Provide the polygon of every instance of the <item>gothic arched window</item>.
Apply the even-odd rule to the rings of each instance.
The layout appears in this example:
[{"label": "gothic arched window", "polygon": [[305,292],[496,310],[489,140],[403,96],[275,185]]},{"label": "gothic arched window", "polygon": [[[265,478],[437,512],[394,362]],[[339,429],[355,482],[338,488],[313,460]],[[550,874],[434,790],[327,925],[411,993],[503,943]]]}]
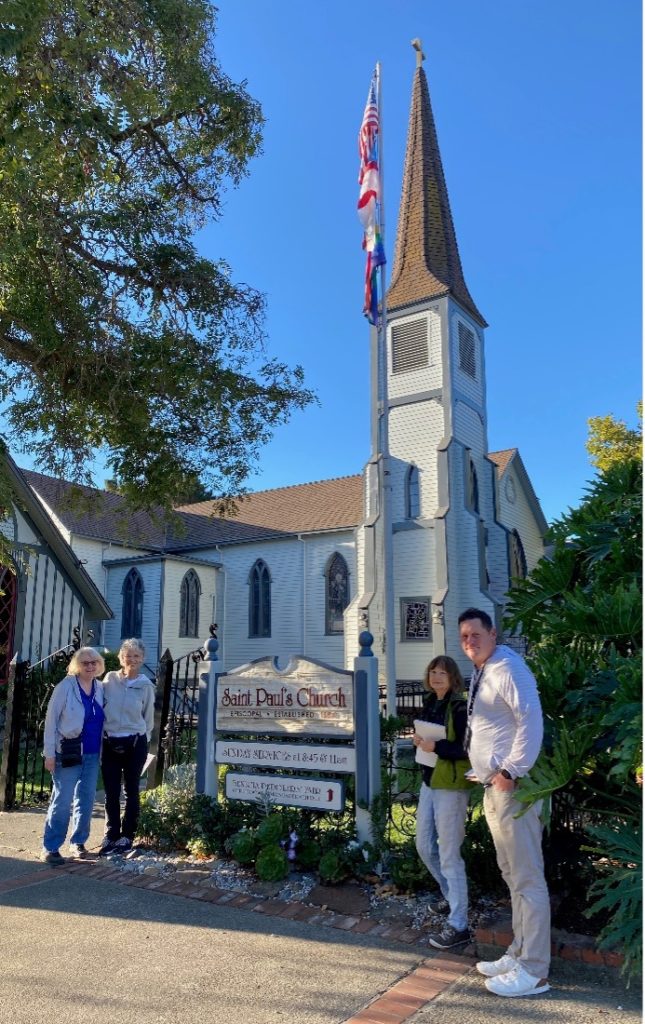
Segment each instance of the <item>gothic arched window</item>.
[{"label": "gothic arched window", "polygon": [[512,585],[513,579],[524,579],[527,575],[527,563],[523,545],[518,531],[515,528],[509,536],[509,571]]},{"label": "gothic arched window", "polygon": [[477,473],[471,456],[469,454],[468,459],[467,499],[467,507],[476,514],[480,514],[479,490]]},{"label": "gothic arched window", "polygon": [[414,519],[420,517],[420,501],[419,472],[418,467],[412,464],[408,468],[405,479],[405,517],[408,519]]},{"label": "gothic arched window", "polygon": [[180,615],[179,636],[197,638],[199,634],[199,604],[201,593],[201,587],[199,578],[195,570],[191,569],[186,572],[181,584],[180,595]]},{"label": "gothic arched window", "polygon": [[252,567],[249,577],[249,637],[271,637],[271,581],[268,568],[264,560],[258,559]]},{"label": "gothic arched window", "polygon": [[132,568],[125,578],[122,590],[122,619],[121,638],[141,637],[142,629],[144,588],[142,578],[136,569]]},{"label": "gothic arched window", "polygon": [[347,564],[342,555],[335,553],[329,561],[325,573],[326,586],[325,591],[325,631],[327,635],[344,633],[344,620],[343,613],[349,602],[349,572]]}]

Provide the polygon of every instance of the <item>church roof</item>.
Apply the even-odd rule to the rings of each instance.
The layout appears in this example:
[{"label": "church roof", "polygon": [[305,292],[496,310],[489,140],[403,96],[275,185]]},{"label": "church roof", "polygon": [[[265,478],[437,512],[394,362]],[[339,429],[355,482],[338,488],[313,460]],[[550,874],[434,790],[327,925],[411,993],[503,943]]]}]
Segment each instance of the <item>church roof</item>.
[{"label": "church roof", "polygon": [[514,448],[488,453],[488,457],[497,467],[497,476],[500,480],[513,457],[518,453],[518,448]]},{"label": "church roof", "polygon": [[238,498],[238,515],[212,516],[213,501],[185,505],[177,509],[179,524],[167,524],[161,515],[141,511],[132,513],[122,496],[115,492],[77,485],[25,469],[21,473],[42,501],[71,534],[152,552],[175,553],[214,546],[290,537],[294,534],[354,527],[362,521],[362,476],[358,475],[254,493]]},{"label": "church roof", "polygon": [[[355,527],[363,520],[363,482],[361,474],[349,476],[251,493],[238,499],[234,522],[290,533],[313,532]],[[213,502],[202,502],[181,507],[181,511],[206,516],[211,512]]]},{"label": "church roof", "polygon": [[467,310],[481,326],[487,326],[469,293],[464,279],[439,148],[427,81],[423,68],[418,66],[414,75],[403,182],[393,270],[387,297],[388,311],[449,294]]}]

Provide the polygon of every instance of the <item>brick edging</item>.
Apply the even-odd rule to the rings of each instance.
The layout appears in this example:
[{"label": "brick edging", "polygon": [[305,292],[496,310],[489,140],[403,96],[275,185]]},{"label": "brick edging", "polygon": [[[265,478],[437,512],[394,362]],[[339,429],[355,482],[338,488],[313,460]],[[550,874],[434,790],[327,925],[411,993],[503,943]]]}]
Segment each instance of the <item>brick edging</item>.
[{"label": "brick edging", "polygon": [[[175,879],[163,880],[158,877],[134,873],[92,860],[67,862],[58,872],[77,873],[96,880],[113,881],[170,895],[244,909],[271,917],[279,917],[333,928],[355,934],[368,935],[409,944],[420,944],[427,950],[427,942],[421,931],[408,925],[385,924],[362,917],[337,913],[320,907],[220,889],[212,885]],[[624,959],[622,953],[597,949],[593,937],[562,932],[554,929],[552,933],[552,955],[567,961],[579,961],[593,966],[620,967]],[[467,946],[465,951],[475,953],[478,944],[507,948],[511,941],[510,922],[504,921],[485,928],[477,928],[474,933],[474,945]]]}]

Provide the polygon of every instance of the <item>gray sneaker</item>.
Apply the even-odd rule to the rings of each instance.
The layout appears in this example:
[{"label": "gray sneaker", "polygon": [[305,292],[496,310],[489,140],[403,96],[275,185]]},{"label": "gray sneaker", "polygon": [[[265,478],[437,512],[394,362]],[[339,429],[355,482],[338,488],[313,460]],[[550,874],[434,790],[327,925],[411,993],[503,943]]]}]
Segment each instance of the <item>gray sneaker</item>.
[{"label": "gray sneaker", "polygon": [[69,850],[70,856],[75,859],[84,859],[89,856],[89,852],[84,844],[74,844],[70,843]]},{"label": "gray sneaker", "polygon": [[470,931],[467,929],[459,931],[447,923],[442,928],[429,934],[428,939],[429,943],[436,948],[441,949],[447,949],[464,943],[470,941]]},{"label": "gray sneaker", "polygon": [[52,867],[61,866],[65,864],[65,860],[58,851],[51,851],[43,850],[39,858],[45,863]]}]

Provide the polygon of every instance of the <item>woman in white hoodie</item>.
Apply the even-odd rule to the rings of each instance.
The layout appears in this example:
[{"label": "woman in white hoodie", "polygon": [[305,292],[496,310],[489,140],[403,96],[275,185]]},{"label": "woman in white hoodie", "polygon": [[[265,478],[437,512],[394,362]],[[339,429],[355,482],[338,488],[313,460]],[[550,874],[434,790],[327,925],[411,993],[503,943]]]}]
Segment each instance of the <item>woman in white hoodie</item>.
[{"label": "woman in white hoodie", "polygon": [[104,671],[104,661],[100,654],[91,647],[82,647],[73,654],[68,667],[68,674],[53,690],[46,712],[43,756],[46,769],[52,773],[52,793],[45,825],[41,858],[53,867],[65,863],[59,850],[66,837],[73,804],[73,828],[70,840],[70,854],[75,857],[84,857],[87,853],[85,846],[89,835],[99,767],[99,757],[103,727],[103,690],[96,677]]},{"label": "woman in white hoodie", "polygon": [[[120,670],[108,672],[103,681],[105,720],[101,765],[105,792],[105,832],[100,854],[124,853],[131,849],[136,832],[140,808],[139,793],[140,778],[148,753],[148,744],[153,730],[155,690],[154,684],[141,670],[145,655],[145,648],[139,639],[128,639],[123,642],[119,651]],[[125,790],[125,810],[122,819],[120,802],[122,784]]]}]

